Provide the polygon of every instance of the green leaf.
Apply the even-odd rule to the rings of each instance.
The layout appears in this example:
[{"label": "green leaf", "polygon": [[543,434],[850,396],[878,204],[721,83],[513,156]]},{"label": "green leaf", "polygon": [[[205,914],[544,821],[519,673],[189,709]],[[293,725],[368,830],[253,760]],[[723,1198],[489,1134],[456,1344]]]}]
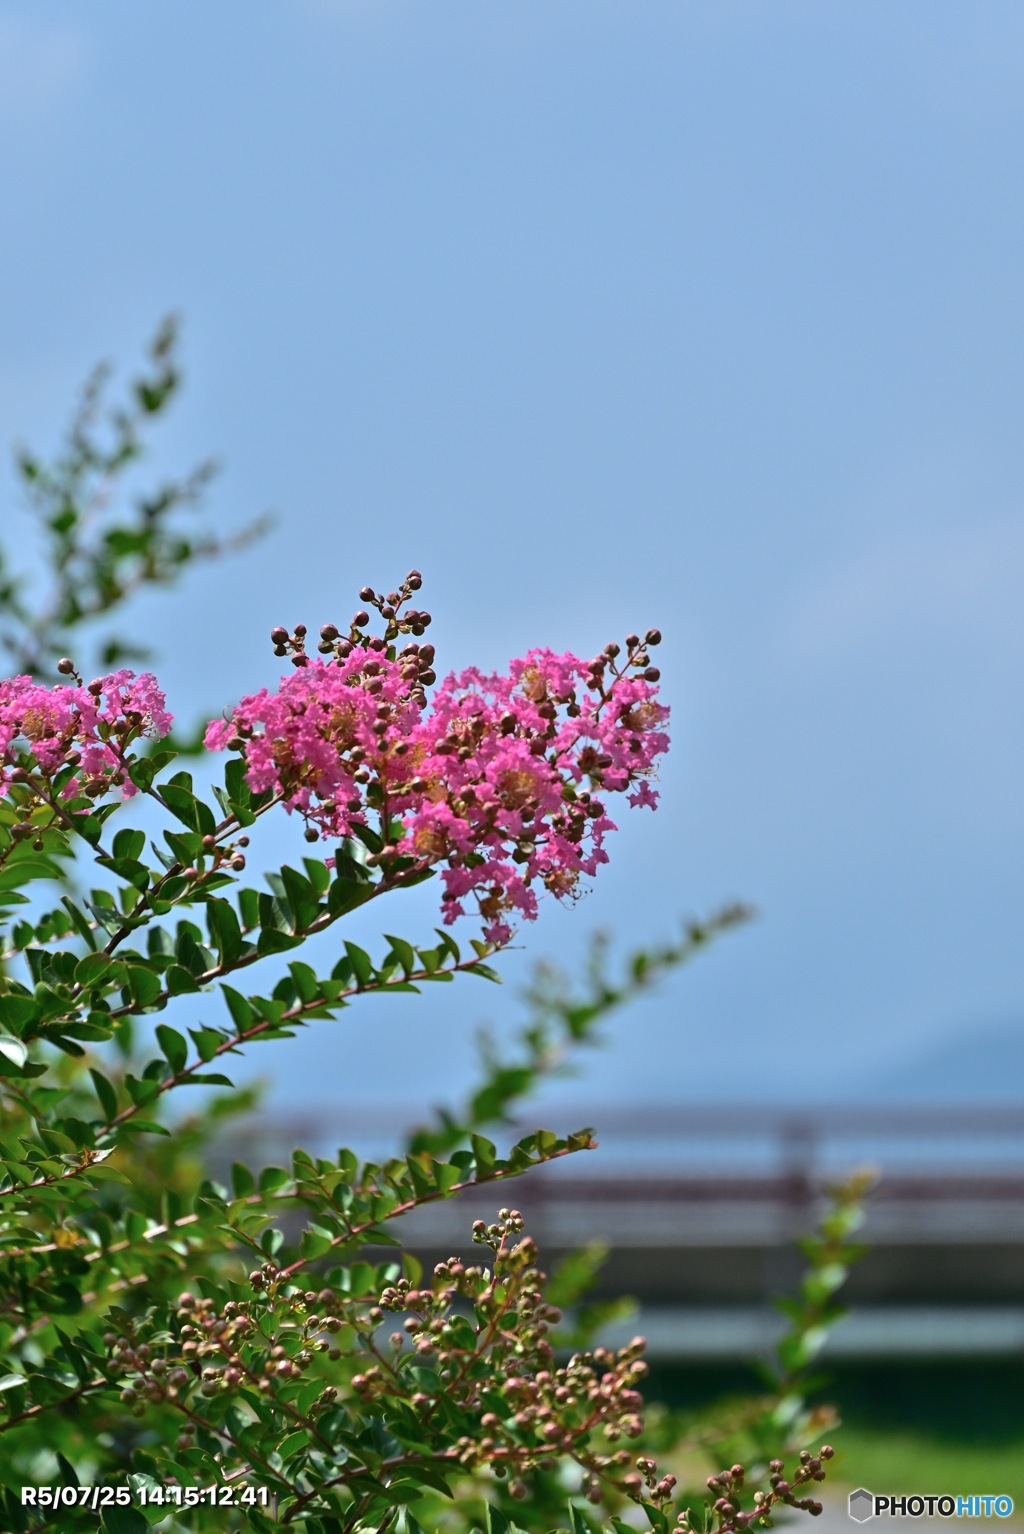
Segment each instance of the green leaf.
[{"label": "green leaf", "polygon": [[0,1034],[0,1054],[14,1065],[20,1068],[26,1063],[28,1056],[28,1050],[21,1040],[5,1034]]},{"label": "green leaf", "polygon": [[306,1430],[302,1429],[286,1435],[277,1446],[277,1452],[283,1461],[287,1460],[291,1455],[300,1450],[308,1450],[310,1446],[310,1435]]},{"label": "green leaf", "polygon": [[452,1188],[462,1180],[462,1173],[460,1168],[456,1165],[440,1162],[434,1164],[434,1176],[437,1187],[443,1196],[448,1196]]},{"label": "green leaf", "polygon": [[212,812],[193,792],[191,774],[181,771],[159,789],[164,803],[171,813],[191,830],[202,835],[213,835],[216,829],[216,822]]},{"label": "green leaf", "polygon": [[174,855],[175,860],[184,867],[188,866],[202,854],[202,838],[196,833],[180,833],[172,831],[165,831],[164,839]]},{"label": "green leaf", "polygon": [[303,865],[318,897],[325,895],[330,887],[331,879],[331,872],[323,861],[309,858],[303,858]]},{"label": "green leaf", "polygon": [[463,973],[477,976],[496,983],[502,983],[502,977],[493,967],[481,962],[470,965],[464,969]]},{"label": "green leaf", "polygon": [[0,1023],[17,1034],[23,1032],[27,1026],[37,1021],[40,1016],[40,1009],[34,997],[18,995],[0,996]]},{"label": "green leaf", "polygon": [[389,934],[385,934],[387,941],[391,944],[392,950],[407,976],[416,968],[416,954],[412,945],[403,939]]},{"label": "green leaf", "polygon": [[303,939],[270,925],[264,925],[261,929],[257,945],[258,952],[261,956],[287,951],[301,945]]},{"label": "green leaf", "polygon": [[148,792],[156,775],[156,771],[153,761],[148,758],[142,758],[131,763],[128,769],[128,775],[132,783],[143,792]]},{"label": "green leaf", "polygon": [[5,1392],[14,1389],[27,1383],[26,1377],[16,1373],[8,1373],[0,1377],[0,1392]]},{"label": "green leaf", "polygon": [[145,1008],[153,1004],[161,994],[162,988],[160,977],[143,966],[129,963],[127,967],[127,982],[133,1004],[138,1007]]},{"label": "green leaf", "polygon": [[300,1250],[302,1257],[308,1260],[314,1259],[322,1255],[332,1247],[332,1237],[325,1232],[308,1229],[301,1235]]},{"label": "green leaf", "polygon": [[115,834],[112,845],[113,857],[134,860],[139,858],[145,846],[145,833],[140,830],[125,828]]},{"label": "green leaf", "polygon": [[237,890],[238,907],[243,927],[250,932],[259,925],[259,901],[258,892],[248,887],[244,887]]},{"label": "green leaf", "polygon": [[316,891],[309,881],[288,865],[281,867],[280,877],[288,902],[294,915],[296,929],[308,927],[316,918],[321,911]]},{"label": "green leaf", "polygon": [[80,1483],[74,1467],[61,1452],[57,1451],[55,1456],[61,1475],[61,1483],[78,1488]]},{"label": "green leaf", "polygon": [[173,964],[167,970],[165,976],[165,985],[170,995],[176,995],[199,992],[201,988],[191,973],[181,965]]},{"label": "green leaf", "polygon": [[150,872],[144,864],[131,859],[98,857],[96,861],[99,866],[109,869],[122,881],[140,890],[146,890],[150,881]]},{"label": "green leaf", "polygon": [[461,955],[459,947],[447,931],[434,928],[435,931],[441,940],[441,944],[448,952],[451,956],[454,963],[457,964],[461,962]]},{"label": "green leaf", "polygon": [[359,882],[345,877],[336,877],[328,892],[328,911],[335,917],[345,914],[364,902],[371,888],[368,884]]},{"label": "green leaf", "polygon": [[102,1524],[105,1534],[148,1534],[149,1525],[140,1511],[135,1507],[111,1505],[102,1510]]},{"label": "green leaf", "polygon": [[212,898],[207,901],[207,923],[222,965],[230,965],[242,954],[243,942],[239,922],[234,910],[227,900]]},{"label": "green leaf", "polygon": [[178,1075],[184,1068],[188,1058],[188,1046],[185,1037],[169,1026],[162,1024],[156,1027],[156,1035],[159,1045],[173,1072]]},{"label": "green leaf", "polygon": [[210,1029],[202,1028],[188,1030],[195,1044],[202,1062],[206,1063],[213,1059],[224,1040],[218,1032]]},{"label": "green leaf", "polygon": [[0,872],[0,890],[8,890],[17,889],[34,879],[59,879],[61,875],[61,867],[54,860],[34,853],[30,853],[22,855],[12,852]]},{"label": "green leaf", "polygon": [[264,1167],[260,1173],[258,1186],[261,1193],[271,1193],[290,1182],[291,1178],[289,1172],[282,1168],[274,1167]]},{"label": "green leaf", "polygon": [[367,826],[363,825],[354,825],[352,829],[352,834],[370,853],[379,853],[384,848],[384,843],[380,835]]},{"label": "green leaf", "polygon": [[99,1102],[108,1121],[116,1117],[118,1110],[116,1092],[111,1082],[96,1069],[90,1068],[90,1073]]},{"label": "green leaf", "polygon": [[66,895],[61,897],[61,903],[65,908],[77,931],[91,950],[95,950],[97,946],[97,939],[84,914],[76,904]]},{"label": "green leaf", "polygon": [[321,995],[321,987],[315,972],[309,965],[301,962],[293,962],[288,967],[300,1002],[307,1004],[313,1001]]},{"label": "green leaf", "polygon": [[244,761],[239,757],[232,757],[226,762],[224,776],[226,793],[233,809],[248,807],[251,799],[251,791],[245,777],[246,770]]},{"label": "green leaf", "polygon": [[152,1079],[139,1079],[128,1073],[125,1078],[125,1087],[135,1107],[143,1107],[154,1101],[159,1095],[159,1083]]},{"label": "green leaf", "polygon": [[374,971],[372,961],[364,949],[346,940],[344,946],[348,958],[360,989],[366,986],[373,977]]},{"label": "green leaf", "polygon": [[86,1384],[92,1375],[92,1370],[89,1364],[77,1346],[58,1326],[54,1328],[60,1341],[61,1349],[77,1375],[81,1383]]},{"label": "green leaf", "polygon": [[229,1011],[238,1033],[244,1033],[252,1026],[255,1020],[255,1014],[249,1002],[240,992],[225,984],[221,984],[220,989],[226,1000]]},{"label": "green leaf", "polygon": [[472,1134],[470,1140],[476,1163],[478,1177],[487,1177],[492,1173],[496,1165],[497,1154],[495,1145],[489,1140],[476,1134]]},{"label": "green leaf", "polygon": [[232,1186],[236,1198],[244,1198],[254,1191],[255,1185],[255,1180],[251,1171],[241,1163],[234,1162],[231,1169]]}]

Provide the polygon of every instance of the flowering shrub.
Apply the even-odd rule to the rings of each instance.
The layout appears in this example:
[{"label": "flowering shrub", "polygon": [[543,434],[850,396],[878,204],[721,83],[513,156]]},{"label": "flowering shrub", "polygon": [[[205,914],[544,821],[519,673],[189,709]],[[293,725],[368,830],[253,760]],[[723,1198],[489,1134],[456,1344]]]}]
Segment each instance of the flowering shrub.
[{"label": "flowering shrub", "polygon": [[434,648],[411,639],[398,651],[399,636],[423,634],[431,615],[406,605],[422,581],[414,570],[399,589],[384,596],[365,586],[359,596],[380,611],[385,631],[370,637],[367,610],[357,611],[344,638],[333,623],[322,627],[319,650],[332,660],[311,662],[305,651],[305,627],[272,632],[277,655],[290,653],[297,670],[277,688],[244,698],[227,719],[208,726],[205,745],[241,752],[250,789],[275,796],[306,819],[308,839],[350,837],[377,823],[384,846],[372,857],[386,867],[406,858],[421,868],[443,866],[445,923],[465,914],[462,899],[475,896],[489,942],[507,942],[511,914],[533,920],[537,911],[536,884],[560,896],[572,895],[582,874],[593,875],[607,858],[602,842],[614,825],[599,794],[629,793],[630,805],[657,805],[649,780],[669,741],[663,729],[669,711],[655,700],[659,671],[649,663],[648,648],[661,640],[657,631],[627,637],[625,655],[614,642],[589,662],[539,649],[512,663],[508,676],[484,675],[474,668],[446,677],[428,706],[426,691],[435,681]]},{"label": "flowering shrub", "polygon": [[[40,794],[60,776],[60,798],[69,799],[80,793],[94,799],[117,787],[127,799],[137,791],[128,772],[130,747],[140,738],[160,738],[169,734],[172,720],[154,676],[122,669],[83,685],[78,677],[75,686],[46,687],[23,675],[0,683],[0,794],[5,794],[10,781],[29,781],[26,761],[40,773],[37,785]],[[59,669],[70,675],[73,669],[70,661],[61,661]],[[61,769],[71,767],[71,776]]]},{"label": "flowering shrub", "polygon": [[[409,992],[468,973],[498,979],[491,962],[545,890],[564,898],[605,861],[611,795],[653,807],[652,773],[667,744],[650,631],[587,661],[534,649],[504,677],[465,671],[438,684],[414,571],[395,593],[360,593],[382,622],[374,635],[364,607],[344,633],[327,624],[311,660],[302,626],[271,635],[293,668],[275,691],[251,695],[205,731],[208,748],[232,753],[209,803],[177,763],[165,701],[153,677],[120,669],[86,684],[69,658],[52,687],[24,673],[0,685],[0,1523],[13,1534],[100,1528],[111,1534],[295,1527],[306,1534],[543,1529],[567,1513],[572,1530],[633,1527],[619,1516],[640,1506],[657,1534],[766,1525],[776,1502],[821,1511],[808,1492],[832,1451],[811,1449],[829,1418],[802,1405],[801,1379],[836,1309],[863,1187],[837,1189],[768,1394],[731,1421],[702,1428],[701,1447],[736,1462],[684,1496],[653,1456],[680,1441],[669,1425],[644,1421],[642,1338],[615,1354],[592,1343],[593,1315],[566,1327],[561,1308],[578,1298],[588,1259],[547,1282],[515,1209],[472,1229],[479,1260],[463,1252],[424,1275],[393,1232],[408,1211],[594,1148],[593,1131],[536,1131],[503,1152],[482,1132],[606,1012],[737,919],[733,911],[660,951],[636,955],[618,985],[595,970],[592,995],[545,991],[518,1063],[492,1062],[466,1109],[412,1135],[403,1152],[380,1165],[295,1151],[289,1167],[234,1165],[228,1186],[205,1178],[199,1154],[226,1114],[252,1104],[218,1068],[239,1052],[360,1004],[368,992]],[[327,975],[297,955],[306,942],[368,903],[439,874],[444,922],[435,945],[392,936],[378,959],[347,939],[336,943]],[[61,569],[83,562],[103,613],[132,586],[114,554],[81,555],[76,486],[99,458],[83,435],[60,473],[34,466],[32,482],[65,497],[54,519]],[[300,816],[318,853],[247,884],[248,828],[279,807]],[[183,996],[218,990],[224,1017],[183,1031],[165,1020]],[[163,1122],[170,1094],[190,1085],[228,1089],[195,1118]],[[23,655],[53,656],[51,630],[75,626],[71,594],[50,624],[29,631]],[[109,823],[137,795],[162,817],[159,837]],[[448,929],[470,898],[485,925],[465,956]],[[164,534],[143,545],[142,579],[163,578]],[[87,894],[68,876],[67,863],[99,870]],[[244,973],[261,964],[274,975],[251,989]],[[157,410],[164,395],[145,386],[141,408]],[[134,559],[140,544],[127,536],[114,546]],[[790,1478],[774,1451],[798,1455]]]}]

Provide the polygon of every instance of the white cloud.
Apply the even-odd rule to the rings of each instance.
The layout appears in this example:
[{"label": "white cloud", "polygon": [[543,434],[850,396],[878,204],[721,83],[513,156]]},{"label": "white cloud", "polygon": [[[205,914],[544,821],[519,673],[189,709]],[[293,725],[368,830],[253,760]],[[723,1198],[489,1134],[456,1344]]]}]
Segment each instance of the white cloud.
[{"label": "white cloud", "polygon": [[7,12],[0,12],[0,116],[8,119],[33,120],[45,115],[63,101],[85,71],[89,54],[87,39],[79,30],[67,25],[49,25]]}]

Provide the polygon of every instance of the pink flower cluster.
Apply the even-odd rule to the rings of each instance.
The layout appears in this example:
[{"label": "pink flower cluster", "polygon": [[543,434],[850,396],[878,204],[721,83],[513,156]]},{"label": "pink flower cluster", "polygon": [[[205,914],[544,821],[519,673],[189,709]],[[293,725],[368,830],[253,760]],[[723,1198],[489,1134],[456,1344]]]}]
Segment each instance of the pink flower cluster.
[{"label": "pink flower cluster", "polygon": [[[661,639],[653,630],[644,642],[631,635],[621,663],[617,644],[590,661],[540,648],[513,662],[506,676],[470,669],[442,680],[429,703],[423,687],[433,682],[433,647],[410,643],[401,652],[354,630],[327,661],[295,655],[296,670],[276,689],[245,697],[225,720],[211,722],[204,737],[208,748],[241,750],[252,789],[272,792],[307,821],[307,837],[345,838],[358,826],[378,828],[398,855],[443,868],[445,922],[463,914],[466,897],[476,900],[490,941],[507,941],[510,917],[535,918],[538,887],[564,898],[608,859],[603,840],[615,827],[605,808],[606,795],[628,792],[630,804],[655,807],[658,797],[649,784],[657,759],[667,750],[667,709],[656,701],[658,671],[649,665],[644,647]],[[327,625],[327,649],[338,631]]]},{"label": "pink flower cluster", "polygon": [[[121,669],[88,683],[47,686],[23,675],[0,682],[0,796],[5,793],[15,771],[31,766],[31,759],[41,773],[50,779],[70,764],[76,771],[61,790],[65,799],[83,791],[94,794],[119,786],[127,799],[137,791],[127,775],[125,754],[130,743],[141,736],[162,737],[170,731],[173,717],[165,709],[165,697],[151,672],[137,676],[131,670]],[[61,662],[61,669],[72,670],[70,663]]]}]

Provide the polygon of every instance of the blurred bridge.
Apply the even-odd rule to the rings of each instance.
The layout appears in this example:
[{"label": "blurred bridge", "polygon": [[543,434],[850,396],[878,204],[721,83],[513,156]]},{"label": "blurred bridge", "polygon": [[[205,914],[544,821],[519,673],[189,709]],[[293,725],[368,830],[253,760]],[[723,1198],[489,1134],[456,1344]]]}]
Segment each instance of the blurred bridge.
[{"label": "blurred bridge", "polygon": [[[597,1127],[600,1156],[585,1153],[538,1169],[520,1181],[424,1208],[403,1220],[403,1238],[429,1264],[455,1253],[474,1252],[468,1233],[474,1218],[491,1218],[499,1202],[521,1208],[549,1266],[567,1251],[596,1240],[610,1247],[598,1292],[635,1295],[641,1312],[626,1330],[647,1335],[650,1355],[664,1358],[741,1357],[766,1351],[783,1324],[770,1305],[772,1295],[793,1290],[805,1263],[794,1241],[812,1226],[821,1208],[823,1184],[858,1166],[873,1164],[882,1174],[861,1234],[872,1250],[855,1269],[843,1297],[855,1308],[830,1339],[831,1356],[1024,1354],[1024,1103],[982,1107],[920,1106],[781,1108],[728,1105],[595,1110],[588,1116]],[[286,1158],[293,1143],[325,1156],[345,1142],[376,1161],[393,1154],[414,1114],[352,1105],[298,1122],[261,1123],[256,1146],[233,1142],[230,1152],[266,1161]],[[540,1115],[546,1125],[577,1127],[579,1111],[548,1108]],[[495,1138],[504,1144],[536,1127],[524,1119]]]}]

